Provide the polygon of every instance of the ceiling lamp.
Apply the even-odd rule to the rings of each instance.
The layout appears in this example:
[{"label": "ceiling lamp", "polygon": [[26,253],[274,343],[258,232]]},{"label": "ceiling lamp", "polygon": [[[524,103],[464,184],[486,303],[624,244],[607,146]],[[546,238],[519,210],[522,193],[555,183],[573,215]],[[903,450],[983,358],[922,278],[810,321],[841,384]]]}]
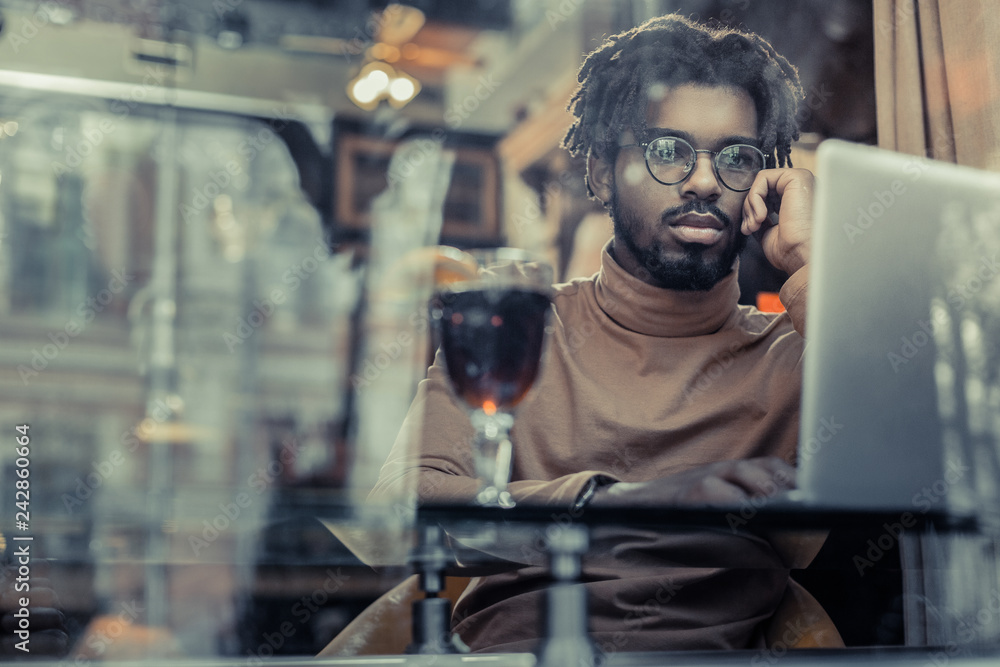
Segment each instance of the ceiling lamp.
[{"label": "ceiling lamp", "polygon": [[421,88],[419,81],[408,74],[395,68],[391,64],[399,61],[402,49],[411,45],[411,41],[425,25],[426,17],[419,8],[392,2],[372,20],[377,29],[369,33],[373,41],[367,51],[366,57],[370,60],[348,84],[347,95],[360,108],[370,111],[375,109],[384,99],[394,108],[402,108],[419,93]]},{"label": "ceiling lamp", "polygon": [[397,70],[387,63],[379,61],[373,61],[364,66],[356,77],[349,82],[347,88],[348,97],[359,107],[367,111],[374,110],[383,99],[395,108],[402,108],[420,92],[420,83],[414,78],[405,73]]}]

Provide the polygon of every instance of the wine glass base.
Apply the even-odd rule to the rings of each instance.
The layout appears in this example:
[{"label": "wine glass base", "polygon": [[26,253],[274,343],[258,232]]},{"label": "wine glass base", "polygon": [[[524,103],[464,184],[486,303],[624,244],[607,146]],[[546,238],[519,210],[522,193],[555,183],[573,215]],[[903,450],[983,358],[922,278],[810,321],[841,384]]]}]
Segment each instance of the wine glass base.
[{"label": "wine glass base", "polygon": [[513,508],[516,504],[514,500],[508,491],[499,491],[494,487],[488,487],[481,490],[476,497],[476,503],[480,506],[491,507]]}]

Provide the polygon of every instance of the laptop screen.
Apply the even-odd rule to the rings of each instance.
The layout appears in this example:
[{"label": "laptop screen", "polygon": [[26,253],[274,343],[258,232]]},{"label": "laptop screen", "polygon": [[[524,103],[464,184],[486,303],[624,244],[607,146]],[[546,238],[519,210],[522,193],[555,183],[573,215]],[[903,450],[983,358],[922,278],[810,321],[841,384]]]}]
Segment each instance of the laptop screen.
[{"label": "laptop screen", "polygon": [[998,398],[996,340],[1000,323],[1000,284],[997,261],[1000,242],[1000,175],[839,141],[827,141],[818,150],[817,189],[811,270],[800,451],[801,486],[807,499],[823,505],[914,511],[937,509],[965,511],[996,497],[990,481],[995,475],[1000,424],[991,416]]}]

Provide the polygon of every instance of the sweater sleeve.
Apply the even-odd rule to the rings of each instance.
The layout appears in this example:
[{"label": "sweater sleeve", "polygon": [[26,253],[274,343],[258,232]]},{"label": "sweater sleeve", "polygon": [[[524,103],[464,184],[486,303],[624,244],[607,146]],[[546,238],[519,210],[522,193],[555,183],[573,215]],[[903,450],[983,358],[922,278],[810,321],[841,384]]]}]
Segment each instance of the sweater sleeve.
[{"label": "sweater sleeve", "polygon": [[[391,502],[414,499],[418,502],[470,502],[480,487],[476,477],[472,446],[474,432],[467,413],[452,395],[439,357],[420,385],[392,449],[369,496],[371,502]],[[572,507],[592,478],[614,479],[614,475],[601,471],[581,471],[550,480],[519,480],[515,478],[509,489],[516,502],[567,508]],[[515,426],[514,447],[518,446]]]},{"label": "sweater sleeve", "polygon": [[789,316],[796,331],[804,338],[806,331],[806,305],[808,286],[808,265],[799,269],[786,280],[779,292],[779,297]]},{"label": "sweater sleeve", "polygon": [[[410,507],[429,502],[471,502],[479,489],[480,483],[476,476],[472,447],[474,432],[467,413],[451,394],[440,355],[420,385],[392,449],[368,498],[369,502],[384,504],[401,502]],[[510,493],[518,503],[550,506],[564,510],[571,510],[594,478],[603,484],[618,480],[615,476],[603,471],[586,470],[547,480],[518,480],[515,469],[514,479],[509,486]],[[513,436],[515,450],[518,445],[516,427]]]}]

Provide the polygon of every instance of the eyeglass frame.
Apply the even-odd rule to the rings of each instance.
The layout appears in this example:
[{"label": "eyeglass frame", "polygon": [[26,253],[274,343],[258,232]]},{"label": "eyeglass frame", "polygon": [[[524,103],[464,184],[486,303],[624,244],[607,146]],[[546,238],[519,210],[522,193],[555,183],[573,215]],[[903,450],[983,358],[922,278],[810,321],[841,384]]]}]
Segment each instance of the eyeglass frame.
[{"label": "eyeglass frame", "polygon": [[[728,145],[715,152],[707,149],[697,149],[688,141],[680,137],[672,135],[656,137],[644,142],[618,145],[618,148],[639,147],[644,149],[644,160],[649,174],[657,182],[668,186],[683,183],[694,173],[698,154],[705,153],[712,155],[712,164],[717,181],[728,189],[735,192],[747,192],[753,184],[741,189],[733,188],[722,178],[717,161],[720,154],[730,148],[738,146],[745,146],[758,152],[761,156],[763,165],[760,171],[767,169],[771,157],[769,153],[765,153],[759,148],[750,144],[740,143]],[[694,165],[685,173],[684,177],[676,181],[667,183],[657,178],[650,167],[648,158],[650,145],[661,139],[672,139],[680,141],[689,146],[694,153]]]}]

